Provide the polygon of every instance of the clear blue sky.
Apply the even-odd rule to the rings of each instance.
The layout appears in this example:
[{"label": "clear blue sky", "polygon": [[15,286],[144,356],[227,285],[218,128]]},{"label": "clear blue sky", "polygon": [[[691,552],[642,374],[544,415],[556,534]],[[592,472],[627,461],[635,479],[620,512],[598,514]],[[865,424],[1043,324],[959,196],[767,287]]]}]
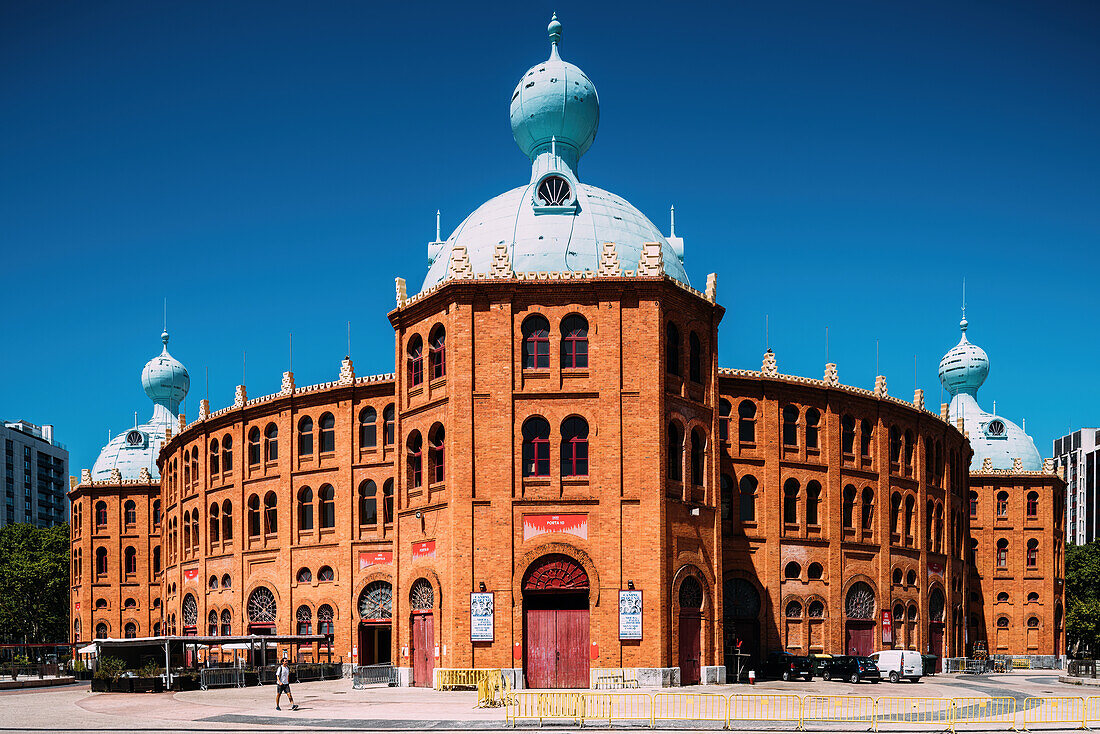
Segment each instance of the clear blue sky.
[{"label": "clear blue sky", "polygon": [[172,350],[193,376],[186,412],[193,417],[207,386],[215,409],[231,402],[247,350],[247,385],[252,396],[277,391],[292,331],[298,384],[336,379],[348,320],[359,374],[392,371],[393,276],[420,286],[438,207],[447,233],[481,202],[528,179],[528,166],[511,139],[507,104],[518,77],[549,52],[545,29],[552,9],[564,23],[563,56],[589,73],[601,99],[601,131],[579,169],[583,180],[625,196],[664,229],[673,202],[694,285],[716,271],[726,316],[720,337],[723,366],[760,368],[766,313],[781,372],[822,376],[826,325],[842,382],[873,386],[877,341],[891,393],[911,399],[915,375],[933,409],[940,402],[937,361],[958,339],[960,280],[966,276],[971,338],[989,352],[993,370],[979,398],[1013,420],[1025,419],[1043,454],[1067,428],[1100,423],[1097,322],[1100,305],[1100,5],[1094,2],[820,2],[553,4],[302,2],[7,2],[0,3],[0,278],[0,417],[54,424],[71,451],[73,473],[91,465],[106,437],[150,413],[138,380],[142,365],[159,351],[162,299],[168,297]]}]

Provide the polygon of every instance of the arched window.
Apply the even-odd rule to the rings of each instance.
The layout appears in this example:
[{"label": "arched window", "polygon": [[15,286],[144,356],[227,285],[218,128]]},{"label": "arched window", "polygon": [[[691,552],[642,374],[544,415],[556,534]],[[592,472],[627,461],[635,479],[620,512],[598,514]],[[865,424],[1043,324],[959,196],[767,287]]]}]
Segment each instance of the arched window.
[{"label": "arched window", "polygon": [[699,428],[693,428],[691,434],[691,475],[692,485],[698,487],[704,486],[705,468],[705,451],[706,443],[703,431]]},{"label": "arched window", "polygon": [[231,624],[232,617],[229,609],[223,609],[221,613],[221,636],[230,636],[232,633],[232,622]]},{"label": "arched window", "polygon": [[124,524],[127,526],[132,526],[136,525],[137,516],[136,509],[136,503],[132,500],[127,500],[124,505]]},{"label": "arched window", "polygon": [[740,479],[739,486],[739,500],[740,520],[743,522],[755,522],[755,507],[756,491],[758,484],[757,479],[751,475],[745,475]]},{"label": "arched window", "polygon": [[211,474],[218,474],[220,470],[220,456],[219,443],[216,437],[210,441],[209,448],[209,466]]},{"label": "arched window", "polygon": [[129,622],[125,625],[124,632],[124,637],[132,639],[137,637],[137,625],[133,622]]},{"label": "arched window", "polygon": [[309,416],[302,416],[298,423],[298,452],[299,456],[312,456],[314,449],[314,427],[312,418]]},{"label": "arched window", "polygon": [[730,422],[732,414],[732,406],[730,402],[724,398],[719,400],[719,415],[718,422],[719,440],[724,442],[729,441],[730,435]]},{"label": "arched window", "polygon": [[199,481],[199,473],[198,456],[199,452],[197,446],[192,448],[191,455],[191,468],[192,480],[195,485],[197,485]]},{"label": "arched window", "polygon": [[1007,567],[1008,543],[1007,539],[999,539],[997,542],[997,548],[996,563],[997,567],[1002,568]]},{"label": "arched window", "polygon": [[875,594],[869,585],[864,582],[860,581],[855,583],[850,587],[845,600],[845,612],[848,619],[861,620],[873,620],[875,616]]},{"label": "arched window", "polygon": [[1028,518],[1036,518],[1038,515],[1038,510],[1039,496],[1037,492],[1033,491],[1027,494],[1026,503],[1026,510]]},{"label": "arched window", "polygon": [[842,453],[847,454],[854,454],[855,432],[855,421],[852,416],[847,414],[842,416],[841,421],[841,435]]},{"label": "arched window", "polygon": [[377,487],[374,481],[368,479],[363,481],[359,486],[359,525],[377,525]]},{"label": "arched window", "polygon": [[588,440],[589,428],[587,423],[582,417],[572,416],[562,422],[561,475],[565,477],[583,477],[588,476]]},{"label": "arched window", "polygon": [[787,563],[784,569],[784,577],[787,579],[798,579],[801,575],[801,566],[798,562],[792,561]]},{"label": "arched window", "polygon": [[261,532],[261,527],[259,503],[259,499],[257,495],[253,494],[248,498],[248,527],[250,536],[259,536]]},{"label": "arched window", "polygon": [[913,468],[914,454],[915,446],[914,435],[911,429],[907,429],[904,434],[905,450],[905,466],[911,471]]},{"label": "arched window", "polygon": [[219,506],[217,502],[213,502],[210,506],[209,511],[209,517],[208,521],[209,527],[208,538],[211,543],[215,543],[219,542],[220,530]]},{"label": "arched window", "polygon": [[814,562],[808,566],[807,573],[807,577],[811,580],[820,580],[823,576],[823,567],[820,563]]},{"label": "arched window", "polygon": [[1030,628],[1038,628],[1040,624],[1039,618],[1032,616],[1027,621],[1027,626]]},{"label": "arched window", "polygon": [[942,553],[944,549],[944,509],[942,503],[938,502],[935,504],[933,539],[935,552]]},{"label": "arched window", "polygon": [[550,426],[549,421],[538,415],[527,418],[521,429],[523,441],[522,452],[524,477],[548,477],[550,473],[550,448],[549,444]]},{"label": "arched window", "polygon": [[216,610],[211,609],[208,614],[208,627],[207,634],[210,636],[218,636],[218,614]]},{"label": "arched window", "polygon": [[408,381],[410,387],[415,387],[421,385],[424,379],[423,370],[423,344],[420,335],[413,335],[408,343],[407,350]]},{"label": "arched window", "polygon": [[384,482],[383,489],[383,523],[392,523],[393,519],[393,511],[394,507],[393,502],[394,496],[393,479],[389,479]]},{"label": "arched window", "polygon": [[298,527],[299,531],[310,531],[314,529],[314,518],[313,495],[312,488],[305,486],[298,490],[297,512],[298,516]]},{"label": "arched window", "polygon": [[391,403],[383,409],[383,441],[385,446],[392,446],[395,441],[395,412],[394,407]]},{"label": "arched window", "polygon": [[894,584],[899,586],[903,585],[903,572],[901,568],[895,568],[892,573],[892,580]]},{"label": "arched window", "polygon": [[233,536],[232,517],[232,503],[229,499],[223,501],[222,506],[222,534],[223,542],[231,540]]},{"label": "arched window", "polygon": [[689,378],[692,382],[699,383],[703,382],[703,357],[701,340],[693,330],[689,335]]},{"label": "arched window", "polygon": [[667,471],[669,480],[674,481],[682,481],[683,477],[682,471],[683,467],[683,446],[684,442],[682,432],[679,426],[676,422],[670,422],[668,428],[668,444]]},{"label": "arched window", "polygon": [[1007,592],[999,592],[996,597],[996,601],[999,603],[1005,603],[1009,602],[1010,597]]},{"label": "arched window", "polygon": [[330,582],[334,580],[334,574],[332,568],[328,565],[320,567],[318,574],[318,582]]},{"label": "arched window", "polygon": [[125,575],[130,576],[137,573],[137,560],[136,549],[129,545],[124,552],[124,563]]},{"label": "arched window", "polygon": [[916,586],[917,580],[917,575],[916,571],[911,569],[907,572],[906,577],[906,584],[911,587]]},{"label": "arched window", "polygon": [[249,444],[248,454],[250,466],[254,466],[259,464],[261,455],[260,432],[257,426],[250,429],[248,436]]},{"label": "arched window", "polygon": [[1007,629],[1009,626],[1009,621],[1007,617],[999,617],[996,623],[997,627],[1003,629]]},{"label": "arched window", "polygon": [[905,501],[905,536],[911,539],[913,536],[913,528],[915,524],[916,513],[915,506],[915,499],[913,495],[907,495]]},{"label": "arched window", "polygon": [[577,314],[572,314],[563,319],[561,326],[561,367],[568,369],[583,369],[588,367],[588,324],[584,317]]},{"label": "arched window", "polygon": [[312,574],[311,570],[307,567],[303,567],[298,571],[296,575],[296,579],[298,583],[312,583]]},{"label": "arched window", "polygon": [[731,525],[734,486],[732,478],[728,474],[722,473],[720,476],[720,502],[721,524],[723,535],[730,535],[732,530]]},{"label": "arched window", "polygon": [[870,420],[865,419],[861,421],[860,438],[861,457],[866,458],[871,458],[871,451],[873,435],[873,425]]},{"label": "arched window", "polygon": [[807,525],[819,525],[819,506],[822,487],[818,481],[814,480],[807,483],[806,500],[806,519]]},{"label": "arched window", "polygon": [[189,510],[183,514],[183,547],[185,553],[189,551],[192,544],[191,539],[190,531],[191,521],[190,523],[191,514]]},{"label": "arched window", "polygon": [[755,443],[755,428],[757,408],[755,403],[750,400],[744,400],[739,403],[738,409],[739,417],[739,441],[742,443]]},{"label": "arched window", "polygon": [[222,470],[228,472],[232,470],[233,463],[232,458],[232,438],[229,434],[223,435],[222,444]]},{"label": "arched window", "polygon": [[108,514],[107,513],[107,504],[103,501],[98,501],[95,506],[95,522],[97,530],[99,530],[106,527]]},{"label": "arched window", "polygon": [[1039,600],[1039,594],[1036,592],[1029,592],[1027,596],[1027,603],[1037,603]]},{"label": "arched window", "polygon": [[843,492],[842,518],[843,528],[854,528],[854,513],[857,491],[854,485],[845,485]]},{"label": "arched window", "polygon": [[199,546],[199,511],[196,507],[191,514],[191,528],[192,552],[198,552]]},{"label": "arched window", "polygon": [[977,539],[971,538],[970,541],[970,557],[971,565],[976,565],[977,561],[978,543]]},{"label": "arched window", "polygon": [[106,623],[101,622],[96,625],[95,630],[95,639],[108,639],[108,627]]},{"label": "arched window", "polygon": [[429,477],[430,483],[442,483],[445,479],[445,432],[442,424],[434,424],[428,433],[428,443]]},{"label": "arched window", "polygon": [[321,453],[330,453],[335,451],[335,421],[334,416],[327,412],[322,414],[319,421],[319,440]]},{"label": "arched window", "polygon": [[221,579],[221,585],[223,589],[227,589],[232,587],[232,583],[231,578],[229,574],[224,574]]},{"label": "arched window", "polygon": [[377,444],[377,415],[374,408],[369,406],[362,409],[359,414],[359,434],[360,448],[375,448]]},{"label": "arched window", "polygon": [[891,426],[888,433],[889,443],[889,455],[891,464],[899,464],[902,450],[902,441],[899,429],[895,426]]},{"label": "arched window", "polygon": [[977,517],[978,511],[978,495],[976,491],[971,490],[969,493],[969,499],[970,517],[973,518]]},{"label": "arched window", "polygon": [[1008,511],[1008,500],[1009,496],[1006,491],[1000,491],[996,497],[996,513],[998,518],[1007,517]]},{"label": "arched window", "polygon": [[802,604],[796,600],[790,600],[785,607],[785,618],[790,619],[801,619],[803,612]]},{"label": "arched window", "polygon": [[445,328],[441,325],[436,325],[429,334],[429,379],[436,379],[441,378],[446,375],[445,344]]},{"label": "arched window", "polygon": [[1034,539],[1029,539],[1027,543],[1026,552],[1026,564],[1028,568],[1034,568],[1037,566],[1038,556],[1038,540]]},{"label": "arched window", "polygon": [[891,532],[897,535],[900,531],[901,513],[901,505],[902,499],[900,493],[894,492],[891,497]]},{"label": "arched window", "polygon": [[330,644],[334,633],[334,623],[333,625],[334,615],[333,608],[327,604],[322,604],[318,609],[317,619],[318,617],[318,634],[328,636]]},{"label": "arched window", "polygon": [[191,484],[191,475],[189,459],[190,451],[184,451],[183,460],[184,474],[183,485],[185,489],[189,488]]},{"label": "arched window", "polygon": [[670,374],[679,376],[681,373],[681,361],[680,356],[681,344],[680,333],[676,325],[670,322],[666,327],[666,371]]},{"label": "arched window", "polygon": [[799,409],[793,405],[788,405],[783,408],[782,415],[782,439],[785,446],[793,447],[798,445],[797,435],[798,431]]},{"label": "arched window", "polygon": [[783,490],[783,522],[793,524],[798,522],[798,500],[800,488],[799,482],[792,478],[785,482]]},{"label": "arched window", "polygon": [[215,575],[211,575],[208,580],[208,590],[218,590],[218,577]]},{"label": "arched window", "polygon": [[273,491],[269,491],[265,496],[264,502],[265,508],[265,534],[277,534],[277,494]]},{"label": "arched window", "polygon": [[522,329],[523,342],[522,347],[522,364],[524,369],[549,369],[549,323],[542,315],[534,315],[529,317],[523,322]]},{"label": "arched window", "polygon": [[819,449],[820,412],[815,408],[809,408],[806,412],[806,447],[810,449]]},{"label": "arched window", "polygon": [[823,602],[815,600],[810,602],[808,609],[808,616],[812,619],[823,619],[825,616],[825,608]]},{"label": "arched window", "polygon": [[312,635],[312,610],[306,605],[300,605],[296,612],[296,630],[298,635]]},{"label": "arched window", "polygon": [[407,440],[407,482],[409,489],[415,489],[422,486],[422,438],[420,433],[414,430],[410,434]]},{"label": "arched window", "polygon": [[335,495],[334,488],[328,484],[324,484],[319,490],[318,494],[319,498],[320,529],[330,529],[335,527]]},{"label": "arched window", "polygon": [[265,429],[264,435],[265,439],[264,446],[264,451],[265,461],[270,462],[278,461],[278,429],[275,423],[269,423]]},{"label": "arched window", "polygon": [[158,576],[161,572],[161,545],[153,545],[153,574]]}]

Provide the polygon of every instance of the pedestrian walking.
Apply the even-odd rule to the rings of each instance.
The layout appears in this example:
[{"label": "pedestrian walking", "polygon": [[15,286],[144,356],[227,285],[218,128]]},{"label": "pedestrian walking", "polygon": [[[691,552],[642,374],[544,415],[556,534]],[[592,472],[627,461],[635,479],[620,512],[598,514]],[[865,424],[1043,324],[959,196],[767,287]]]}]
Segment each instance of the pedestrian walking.
[{"label": "pedestrian walking", "polygon": [[277,685],[276,700],[276,710],[281,710],[280,704],[280,700],[283,693],[287,695],[291,705],[291,710],[298,710],[299,706],[295,703],[290,689],[289,680],[289,672],[288,659],[283,656],[281,663],[276,672],[276,681]]}]

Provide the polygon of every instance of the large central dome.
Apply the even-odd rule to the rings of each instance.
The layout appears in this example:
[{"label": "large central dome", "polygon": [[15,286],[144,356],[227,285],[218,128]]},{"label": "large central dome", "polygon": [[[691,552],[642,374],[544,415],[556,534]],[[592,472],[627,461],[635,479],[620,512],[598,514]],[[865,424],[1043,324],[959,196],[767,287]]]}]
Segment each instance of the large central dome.
[{"label": "large central dome", "polygon": [[446,240],[429,244],[429,268],[421,290],[426,290],[448,279],[453,251],[460,249],[474,275],[491,273],[497,252],[506,251],[513,272],[580,272],[597,270],[604,243],[612,242],[624,270],[636,269],[645,243],[658,243],[662,248],[664,273],[685,284],[690,283],[682,262],[682,241],[671,235],[667,238],[648,218],[623,198],[578,180],[578,161],[594,142],[599,122],[599,103],[594,84],[581,69],[560,59],[561,26],[555,16],[548,28],[552,48],[548,60],[532,67],[522,76],[511,98],[510,115],[514,139],[532,164],[529,182],[487,201],[466,218]]}]

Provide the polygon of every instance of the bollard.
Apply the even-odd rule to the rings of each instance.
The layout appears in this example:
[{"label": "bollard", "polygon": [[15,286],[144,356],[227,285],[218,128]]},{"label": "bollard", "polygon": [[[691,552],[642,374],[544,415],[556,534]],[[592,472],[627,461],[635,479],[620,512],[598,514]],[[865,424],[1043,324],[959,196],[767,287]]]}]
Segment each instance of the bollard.
[{"label": "bollard", "polygon": [[750,685],[754,685],[755,683],[755,672],[754,670],[750,670],[748,674],[748,680]]}]

